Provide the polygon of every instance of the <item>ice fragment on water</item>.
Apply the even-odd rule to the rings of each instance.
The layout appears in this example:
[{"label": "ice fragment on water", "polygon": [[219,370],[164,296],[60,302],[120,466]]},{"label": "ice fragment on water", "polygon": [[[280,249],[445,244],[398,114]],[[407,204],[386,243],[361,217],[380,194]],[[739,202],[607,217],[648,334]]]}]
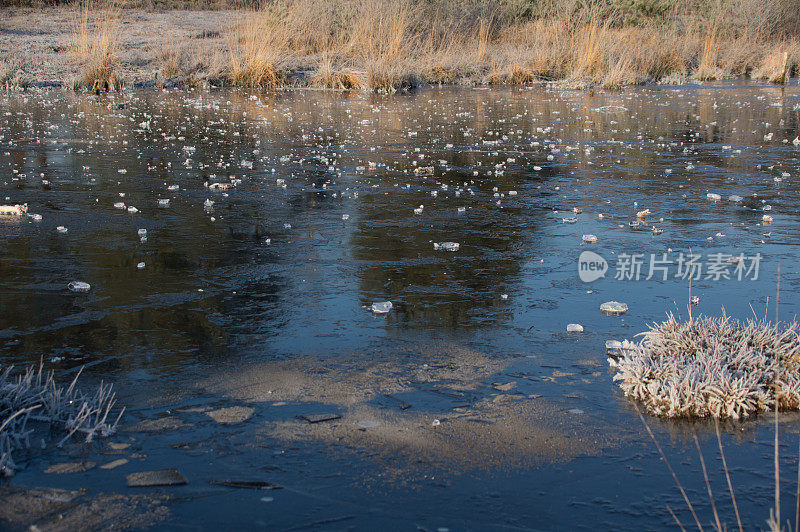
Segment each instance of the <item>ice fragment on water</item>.
[{"label": "ice fragment on water", "polygon": [[91,288],[91,284],[81,281],[73,281],[68,284],[68,289],[73,292],[79,293],[83,293],[88,292]]},{"label": "ice fragment on water", "polygon": [[615,301],[609,301],[601,304],[600,309],[604,314],[612,316],[616,316],[624,314],[628,311],[628,306],[627,304]]},{"label": "ice fragment on water", "polygon": [[385,314],[391,311],[393,307],[392,302],[388,301],[382,302],[373,302],[369,309],[376,314]]}]

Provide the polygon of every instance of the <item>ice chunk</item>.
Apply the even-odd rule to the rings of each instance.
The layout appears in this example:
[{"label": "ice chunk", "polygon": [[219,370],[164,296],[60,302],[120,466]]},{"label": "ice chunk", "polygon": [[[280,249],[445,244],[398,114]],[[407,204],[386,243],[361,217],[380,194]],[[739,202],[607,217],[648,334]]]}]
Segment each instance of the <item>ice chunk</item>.
[{"label": "ice chunk", "polygon": [[601,304],[600,309],[604,314],[611,316],[616,316],[624,314],[628,311],[628,306],[627,304],[615,301],[609,301]]},{"label": "ice chunk", "polygon": [[68,284],[68,289],[73,292],[79,293],[83,293],[88,292],[91,288],[91,284],[81,281],[73,281]]},{"label": "ice chunk", "polygon": [[718,194],[714,193],[707,193],[707,199],[708,199],[712,201],[719,201],[721,198],[722,197]]},{"label": "ice chunk", "polygon": [[434,250],[438,250],[449,251],[454,252],[459,250],[460,244],[456,242],[441,242],[439,243],[433,243]]},{"label": "ice chunk", "polygon": [[386,314],[392,310],[393,306],[392,301],[385,301],[381,302],[373,302],[371,306],[370,305],[370,310],[375,314]]},{"label": "ice chunk", "polygon": [[598,239],[596,235],[590,234],[584,234],[586,235],[582,235],[582,241],[585,243],[596,243]]},{"label": "ice chunk", "polygon": [[611,356],[618,356],[621,352],[623,348],[622,342],[615,340],[608,340],[605,342],[605,346],[607,354]]},{"label": "ice chunk", "polygon": [[583,325],[575,323],[571,323],[566,326],[566,331],[571,333],[574,332],[579,333],[584,331]]}]

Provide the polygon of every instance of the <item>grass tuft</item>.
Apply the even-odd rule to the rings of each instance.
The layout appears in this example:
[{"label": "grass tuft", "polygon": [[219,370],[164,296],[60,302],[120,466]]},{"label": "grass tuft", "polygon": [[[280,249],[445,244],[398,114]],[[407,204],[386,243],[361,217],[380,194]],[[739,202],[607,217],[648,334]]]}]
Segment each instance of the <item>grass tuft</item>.
[{"label": "grass tuft", "polygon": [[639,343],[623,342],[623,355],[611,364],[618,369],[614,378],[626,396],[642,403],[648,413],[659,416],[696,418],[705,417],[740,419],[773,409],[798,410],[800,406],[800,327],[796,322],[783,326],[764,321],[740,322],[729,318],[691,317],[688,321],[679,322],[670,314],[666,321],[651,326]]},{"label": "grass tuft", "polygon": [[335,71],[332,63],[329,59],[323,59],[320,63],[315,73],[312,77],[311,83],[313,86],[334,89],[346,90],[359,89],[364,86],[364,81],[359,74],[348,69],[339,71]]},{"label": "grass tuft", "polygon": [[24,74],[22,61],[18,59],[10,57],[0,58],[0,89],[9,90],[19,90],[27,87],[28,81]]},{"label": "grass tuft", "polygon": [[120,32],[118,20],[121,11],[114,0],[80,0],[71,18],[71,28],[70,51],[79,68],[79,74],[75,84],[76,88],[84,88],[96,92],[122,89],[122,84],[117,72]]},{"label": "grass tuft", "polygon": [[76,387],[80,371],[67,387],[56,384],[53,371],[44,371],[42,364],[37,367],[31,366],[15,376],[12,365],[0,369],[0,477],[13,475],[18,468],[12,456],[13,451],[31,448],[31,437],[36,430],[36,423],[60,432],[64,435],[57,445],[60,446],[75,435],[81,435],[88,444],[96,437],[104,437],[114,433],[124,410],[113,420],[109,417],[116,401],[111,385],[102,384],[91,394],[85,394]]}]

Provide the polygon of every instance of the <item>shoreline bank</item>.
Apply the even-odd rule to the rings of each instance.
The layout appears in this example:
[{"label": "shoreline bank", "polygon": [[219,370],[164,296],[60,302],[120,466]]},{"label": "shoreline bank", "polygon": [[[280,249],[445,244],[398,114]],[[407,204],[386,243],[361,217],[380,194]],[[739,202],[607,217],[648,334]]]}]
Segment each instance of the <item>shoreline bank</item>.
[{"label": "shoreline bank", "polygon": [[13,89],[29,86],[103,90],[127,87],[221,86],[266,87],[303,87],[390,92],[426,85],[494,86],[551,83],[570,88],[612,89],[641,84],[671,84],[733,78],[757,79],[782,84],[798,71],[800,43],[795,39],[663,26],[619,26],[593,18],[574,20],[536,19],[502,25],[492,17],[469,21],[461,32],[447,27],[447,21],[423,25],[409,2],[393,0],[384,6],[365,0],[344,24],[325,2],[316,7],[298,0],[258,11],[109,9],[100,7],[8,8],[0,26],[0,86]]}]

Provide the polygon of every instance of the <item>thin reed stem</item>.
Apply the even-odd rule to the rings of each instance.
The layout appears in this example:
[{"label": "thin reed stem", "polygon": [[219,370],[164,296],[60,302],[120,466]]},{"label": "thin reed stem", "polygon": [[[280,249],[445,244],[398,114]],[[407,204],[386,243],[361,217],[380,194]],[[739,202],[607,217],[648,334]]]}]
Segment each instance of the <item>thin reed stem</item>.
[{"label": "thin reed stem", "polygon": [[699,530],[702,532],[703,528],[695,511],[684,489],[661,447],[638,407],[636,409],[638,414],[650,437],[654,443],[662,459],[665,463],[677,486],[683,497],[686,504],[692,515]]},{"label": "thin reed stem", "polygon": [[715,520],[716,528],[717,532],[723,532],[723,528],[721,524],[712,491],[704,459],[696,433],[693,432],[693,437],[698,453],[703,474]]},{"label": "thin reed stem", "polygon": [[[726,478],[734,512],[736,517],[737,525],[740,532],[743,532],[743,527],[742,525],[738,507],[735,497],[733,488],[722,444],[719,426],[719,420],[714,417],[715,428],[719,449],[724,471]],[[797,476],[800,479],[800,469]],[[799,481],[799,487],[800,485],[800,480]]]}]

